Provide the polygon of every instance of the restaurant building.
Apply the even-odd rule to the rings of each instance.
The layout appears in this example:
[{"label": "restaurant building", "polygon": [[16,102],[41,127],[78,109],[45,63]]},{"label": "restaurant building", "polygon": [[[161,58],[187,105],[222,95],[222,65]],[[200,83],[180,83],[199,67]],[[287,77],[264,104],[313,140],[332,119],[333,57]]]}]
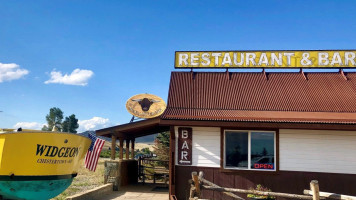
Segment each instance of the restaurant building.
[{"label": "restaurant building", "polygon": [[[167,107],[163,114],[158,117],[98,130],[97,135],[109,136],[115,139],[130,141],[137,137],[163,131],[170,131],[170,193],[180,199],[187,199],[190,187],[188,183],[192,171],[204,171],[204,178],[222,187],[247,189],[260,184],[271,189],[272,191],[302,194],[303,190],[309,188],[310,180],[318,180],[322,191],[351,195],[356,195],[354,188],[356,181],[356,73],[332,72],[316,72],[310,73],[298,72],[268,73],[264,71],[256,73],[250,72],[172,72],[169,87]],[[229,199],[218,192],[203,191],[202,199]]]}]

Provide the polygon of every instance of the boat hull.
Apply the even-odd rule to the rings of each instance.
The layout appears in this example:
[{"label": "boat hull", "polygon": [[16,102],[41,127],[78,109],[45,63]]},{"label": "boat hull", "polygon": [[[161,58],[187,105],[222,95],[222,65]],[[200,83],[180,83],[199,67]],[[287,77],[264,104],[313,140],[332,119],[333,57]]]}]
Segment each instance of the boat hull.
[{"label": "boat hull", "polygon": [[0,195],[8,199],[49,199],[56,196],[65,190],[71,183],[73,179],[77,174],[80,166],[90,144],[91,140],[85,137],[76,134],[49,132],[18,132],[16,133],[8,133],[0,134]]},{"label": "boat hull", "polygon": [[71,185],[73,179],[71,177],[70,179],[50,180],[43,180],[21,181],[0,181],[1,195],[6,199],[16,199],[37,200],[47,200],[52,198],[63,192],[67,188]]}]

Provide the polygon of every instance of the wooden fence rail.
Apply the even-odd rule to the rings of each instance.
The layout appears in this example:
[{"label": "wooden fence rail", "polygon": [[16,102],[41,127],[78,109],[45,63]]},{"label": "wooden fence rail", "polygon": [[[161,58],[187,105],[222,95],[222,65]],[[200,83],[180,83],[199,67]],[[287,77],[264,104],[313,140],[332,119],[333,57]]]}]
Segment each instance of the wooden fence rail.
[{"label": "wooden fence rail", "polygon": [[252,194],[264,196],[282,197],[287,198],[300,199],[311,200],[314,198],[311,196],[294,194],[283,193],[271,192],[265,192],[253,190],[246,190],[242,189],[226,188],[218,187],[204,186],[203,184],[202,188],[204,189],[222,192],[230,192],[248,194]]},{"label": "wooden fence rail", "polygon": [[170,195],[170,199],[168,200],[177,200],[177,197],[174,195]]},{"label": "wooden fence rail", "polygon": [[[319,192],[321,198],[322,197],[334,199],[341,200],[356,200],[356,197],[354,196],[345,195],[333,193],[323,192]],[[314,193],[310,190],[304,190],[304,194],[308,195],[312,195]]]},{"label": "wooden fence rail", "polygon": [[201,200],[201,190],[208,190],[220,192],[235,199],[245,200],[233,193],[252,194],[263,196],[279,197],[295,199],[312,200],[317,200],[329,198],[341,200],[356,200],[356,196],[352,196],[323,192],[319,192],[319,186],[318,181],[314,180],[310,181],[310,190],[304,190],[304,194],[305,195],[274,192],[269,192],[254,190],[239,189],[231,188],[227,188],[221,187],[203,178],[203,172],[199,172],[199,177],[197,172],[192,172],[192,176],[190,192],[189,200]]}]

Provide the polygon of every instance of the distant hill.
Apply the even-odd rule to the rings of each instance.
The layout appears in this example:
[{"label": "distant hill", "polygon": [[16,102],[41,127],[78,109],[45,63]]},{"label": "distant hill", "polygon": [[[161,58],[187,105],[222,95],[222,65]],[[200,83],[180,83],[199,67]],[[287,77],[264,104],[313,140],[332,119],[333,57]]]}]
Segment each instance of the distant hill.
[{"label": "distant hill", "polygon": [[135,142],[136,141],[138,143],[154,143],[154,141],[156,138],[158,134],[152,134],[154,135],[150,135],[142,137],[136,138]]},{"label": "distant hill", "polygon": [[88,137],[89,133],[94,133],[95,135],[95,131],[84,131],[86,132],[78,133],[77,134]]},{"label": "distant hill", "polygon": [[[88,137],[89,133],[91,133],[95,135],[95,131],[84,131],[86,132],[78,133],[78,134],[83,136]],[[99,138],[104,140],[107,141],[111,142],[111,138],[106,137],[98,136]]]}]

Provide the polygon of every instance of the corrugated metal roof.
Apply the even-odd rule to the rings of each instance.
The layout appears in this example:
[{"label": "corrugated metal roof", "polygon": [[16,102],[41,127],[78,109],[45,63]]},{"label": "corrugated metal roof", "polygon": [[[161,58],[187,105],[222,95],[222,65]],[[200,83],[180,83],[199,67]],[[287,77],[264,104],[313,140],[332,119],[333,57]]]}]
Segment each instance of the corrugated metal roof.
[{"label": "corrugated metal roof", "polygon": [[[172,72],[167,107],[167,109],[161,118],[166,119],[203,120],[246,121],[297,122],[336,123],[356,123],[356,106],[356,73],[346,73],[347,81],[341,73],[306,73],[305,76],[301,73],[236,73],[214,72]],[[262,111],[276,111],[274,112],[260,112]]]}]

